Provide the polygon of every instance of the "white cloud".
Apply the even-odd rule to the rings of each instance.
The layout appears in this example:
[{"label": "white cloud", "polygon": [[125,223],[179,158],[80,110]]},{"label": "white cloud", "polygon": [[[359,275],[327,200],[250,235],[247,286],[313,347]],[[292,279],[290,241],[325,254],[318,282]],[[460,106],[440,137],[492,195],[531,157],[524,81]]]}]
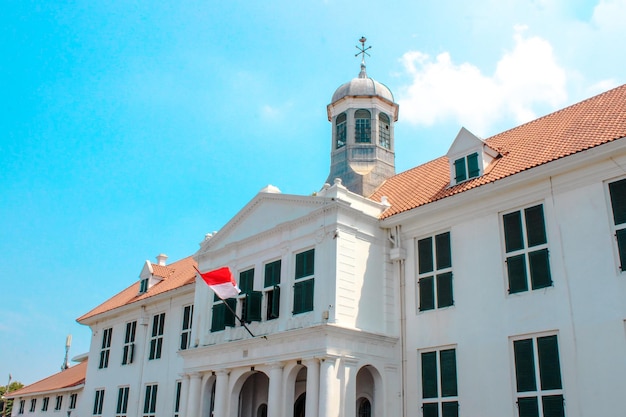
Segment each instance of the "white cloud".
[{"label": "white cloud", "polygon": [[517,123],[522,123],[536,118],[535,107],[542,106],[556,108],[563,104],[567,97],[565,86],[567,73],[557,63],[550,43],[539,37],[524,37],[525,27],[520,26],[515,28],[514,47],[511,51],[505,52],[497,63],[495,72],[491,75],[484,75],[479,68],[469,63],[455,64],[449,53],[445,52],[438,55],[434,60],[428,55],[418,51],[411,51],[404,54],[402,60],[405,70],[412,79],[410,84],[400,91],[399,102],[404,120],[414,124],[429,126],[443,121],[452,120],[467,128],[478,135],[485,135],[494,123],[510,118]]}]

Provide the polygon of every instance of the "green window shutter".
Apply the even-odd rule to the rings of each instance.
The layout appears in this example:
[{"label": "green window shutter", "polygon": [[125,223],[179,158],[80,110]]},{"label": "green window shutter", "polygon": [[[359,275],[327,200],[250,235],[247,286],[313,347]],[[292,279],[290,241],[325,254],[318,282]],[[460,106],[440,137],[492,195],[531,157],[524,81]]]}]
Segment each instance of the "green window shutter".
[{"label": "green window shutter", "polygon": [[529,265],[532,289],[538,289],[548,287],[552,285],[548,255],[548,249],[543,249],[529,253]]},{"label": "green window shutter", "polygon": [[438,308],[450,306],[454,305],[453,295],[452,276],[452,272],[437,275],[437,306]]},{"label": "green window shutter", "polygon": [[517,402],[519,413],[519,417],[539,417],[539,411],[538,406],[537,397],[525,397],[523,398],[518,398]]},{"label": "green window shutter", "polygon": [[543,417],[565,417],[564,408],[564,399],[562,395],[551,395],[549,396],[543,396],[542,401]]},{"label": "green window shutter", "polygon": [[506,261],[509,285],[509,293],[516,293],[529,290],[528,289],[525,255],[521,254],[516,256],[508,257]]},{"label": "green window shutter", "polygon": [[425,273],[432,272],[434,267],[433,260],[433,252],[432,237],[418,240],[418,250],[419,272],[420,274]]},{"label": "green window shutter", "polygon": [[435,237],[436,259],[437,269],[442,269],[451,267],[451,260],[450,237],[450,232],[445,232],[447,233],[440,234]]},{"label": "green window shutter", "polygon": [[224,321],[226,306],[222,303],[213,305],[212,309],[212,313],[211,332],[214,332],[224,330],[225,326]]},{"label": "green window shutter", "polygon": [[514,350],[516,381],[517,392],[521,392],[536,391],[536,386],[535,365],[533,347],[533,339],[515,340],[513,345]]},{"label": "green window shutter", "polygon": [[562,388],[558,348],[557,335],[542,337],[537,339],[538,358],[540,374],[540,383],[542,390],[557,389],[561,389]]},{"label": "green window shutter", "polygon": [[437,370],[437,352],[425,352],[421,354],[422,380],[422,398],[438,398]]},{"label": "green window shutter", "polygon": [[280,297],[280,286],[276,286],[271,290],[266,292],[267,300],[267,307],[266,314],[267,320],[275,319],[279,317]]},{"label": "green window shutter", "polygon": [[455,160],[454,164],[455,168],[455,181],[458,183],[463,181],[467,179],[466,171],[465,158],[462,158]]},{"label": "green window shutter", "polygon": [[545,227],[545,223],[542,204],[537,206],[531,207],[524,210],[526,224],[528,247],[532,247],[541,244],[547,243]]},{"label": "green window shutter", "polygon": [[442,405],[442,417],[458,417],[458,411],[459,405],[457,401],[452,401],[448,402],[443,402]]},{"label": "green window shutter", "polygon": [[423,413],[423,417],[438,417],[438,403],[424,403],[422,409]]},{"label": "green window shutter", "polygon": [[246,295],[246,316],[247,322],[257,321],[261,321],[261,316],[262,296],[263,296],[262,292],[256,291],[252,291]]},{"label": "green window shutter", "polygon": [[618,251],[620,259],[620,270],[623,271],[626,269],[626,229],[616,230],[616,236],[618,247]]},{"label": "green window shutter", "polygon": [[266,263],[265,268],[264,287],[269,287],[277,285],[280,283],[281,265],[281,259],[267,264]]},{"label": "green window shutter", "polygon": [[305,252],[300,253],[296,255],[296,266],[295,277],[296,279],[312,275],[314,274],[314,258],[315,260],[314,252],[315,254],[314,248]]},{"label": "green window shutter", "polygon": [[507,214],[503,216],[503,222],[505,238],[505,242],[506,252],[508,253],[512,251],[523,249],[524,247],[522,229],[521,214],[518,210],[517,212]]},{"label": "green window shutter", "polygon": [[441,386],[441,396],[444,397],[457,396],[457,381],[456,358],[456,354],[455,349],[448,349],[440,351],[440,364]]},{"label": "green window shutter", "polygon": [[621,224],[626,222],[626,179],[609,184],[609,189],[613,214],[614,222],[617,225]]},{"label": "green window shutter", "polygon": [[226,303],[230,306],[229,310],[225,305],[224,308],[225,308],[224,315],[224,324],[225,326],[234,327],[236,322],[235,320],[235,316],[233,312],[236,309],[237,299],[233,298],[228,299],[224,300],[224,303]]},{"label": "green window shutter", "polygon": [[433,276],[430,277],[422,278],[418,281],[419,293],[419,302],[420,300],[419,310],[422,311],[434,309],[434,289]]},{"label": "green window shutter", "polygon": [[253,291],[254,279],[254,269],[250,269],[240,273],[238,285],[242,293],[246,294]]},{"label": "green window shutter", "polygon": [[308,279],[310,280],[301,281],[294,283],[294,299],[293,314],[301,313],[313,310],[313,301],[314,279]]},{"label": "green window shutter", "polygon": [[123,413],[122,412],[123,400],[124,392],[124,388],[123,387],[118,389],[118,395],[117,406],[116,410],[117,414]]},{"label": "green window shutter", "polygon": [[468,155],[467,158],[468,170],[469,178],[473,178],[479,176],[480,172],[478,160],[478,153],[473,153],[475,154]]}]

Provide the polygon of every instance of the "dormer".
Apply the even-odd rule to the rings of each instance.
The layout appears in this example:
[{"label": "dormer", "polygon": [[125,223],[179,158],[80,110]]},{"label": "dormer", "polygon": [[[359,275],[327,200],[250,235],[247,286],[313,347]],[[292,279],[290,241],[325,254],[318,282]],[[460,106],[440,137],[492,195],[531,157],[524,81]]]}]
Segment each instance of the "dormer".
[{"label": "dormer", "polygon": [[499,155],[497,151],[489,146],[481,139],[476,136],[464,127],[462,127],[453,143],[449,149],[447,155],[449,163],[450,175],[450,186],[457,185],[470,179],[482,176],[492,163]]},{"label": "dormer", "polygon": [[154,266],[161,270],[165,267],[167,256],[163,254],[159,254],[157,258],[158,263],[153,265],[149,260],[146,260],[141,272],[140,275],[139,295],[147,292],[155,285],[163,280],[167,276],[163,273],[155,273]]}]

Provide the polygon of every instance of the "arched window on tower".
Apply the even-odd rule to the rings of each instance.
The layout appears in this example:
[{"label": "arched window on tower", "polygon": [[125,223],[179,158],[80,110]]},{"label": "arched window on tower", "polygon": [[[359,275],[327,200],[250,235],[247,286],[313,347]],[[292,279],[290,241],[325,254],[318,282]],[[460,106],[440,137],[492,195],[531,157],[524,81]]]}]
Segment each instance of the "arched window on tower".
[{"label": "arched window on tower", "polygon": [[346,145],[346,114],[341,112],[336,118],[336,150]]},{"label": "arched window on tower", "polygon": [[371,115],[369,111],[364,109],[360,109],[355,112],[355,143],[371,143]]},{"label": "arched window on tower", "polygon": [[390,140],[390,120],[388,116],[384,113],[379,113],[379,145],[386,149],[390,149],[391,145]]}]

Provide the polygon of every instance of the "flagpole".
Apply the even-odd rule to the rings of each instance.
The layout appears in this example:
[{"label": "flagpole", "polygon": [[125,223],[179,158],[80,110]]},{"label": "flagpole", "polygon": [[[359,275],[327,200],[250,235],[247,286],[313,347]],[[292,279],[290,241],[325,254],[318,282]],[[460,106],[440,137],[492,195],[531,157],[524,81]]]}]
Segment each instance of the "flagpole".
[{"label": "flagpole", "polygon": [[247,331],[252,337],[256,337],[250,330],[247,326],[245,322],[240,318],[232,308],[226,301],[227,300],[223,299],[220,298],[226,306],[234,316]]}]

